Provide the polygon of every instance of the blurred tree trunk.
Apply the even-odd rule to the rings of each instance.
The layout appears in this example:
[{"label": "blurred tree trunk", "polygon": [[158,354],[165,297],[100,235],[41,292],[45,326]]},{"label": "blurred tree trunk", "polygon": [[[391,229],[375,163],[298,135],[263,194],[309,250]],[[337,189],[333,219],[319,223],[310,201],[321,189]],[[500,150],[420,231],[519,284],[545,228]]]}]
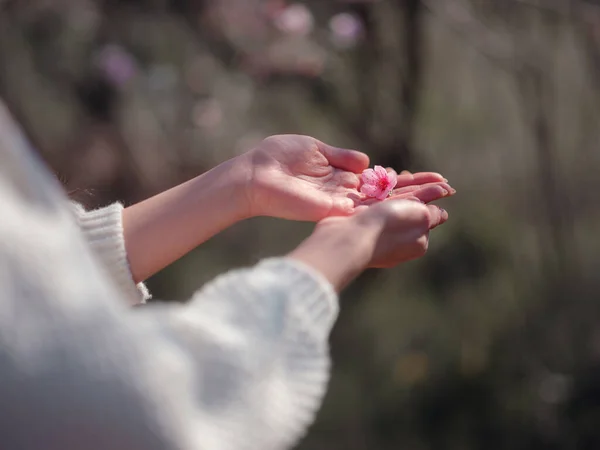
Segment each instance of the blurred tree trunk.
[{"label": "blurred tree trunk", "polygon": [[40,99],[44,93],[44,88],[40,80],[34,76],[32,57],[28,47],[19,29],[13,25],[11,10],[5,6],[0,12],[0,97],[22,129],[34,147],[44,154],[52,154],[54,149],[49,148],[43,132],[40,132],[39,125],[35,119],[36,115],[31,113],[35,109],[34,98]]},{"label": "blurred tree trunk", "polygon": [[372,139],[370,128],[375,117],[376,97],[373,92],[374,87],[384,81],[379,79],[378,67],[383,63],[386,56],[378,39],[382,25],[377,19],[373,9],[380,7],[376,4],[361,4],[354,6],[354,10],[362,20],[366,27],[365,39],[359,50],[356,60],[359,85],[357,88],[360,93],[360,111],[361,117],[351,123],[347,124],[348,128],[353,129],[367,145],[374,141],[378,141],[380,146],[372,151],[382,157],[377,163],[400,170],[412,170],[425,167],[417,153],[414,140],[416,121],[421,92],[424,63],[424,47],[423,10],[420,0],[397,0],[392,4],[400,22],[397,30],[401,54],[393,57],[402,63],[397,74],[400,87],[397,105],[399,118],[386,142]]},{"label": "blurred tree trunk", "polygon": [[401,89],[399,103],[401,110],[401,121],[399,125],[399,131],[392,145],[392,151],[388,152],[384,164],[395,168],[412,170],[425,167],[419,166],[414,140],[416,121],[420,98],[424,63],[424,36],[422,14],[422,5],[420,0],[397,0],[402,13],[403,51],[405,64],[401,79]]},{"label": "blurred tree trunk", "polygon": [[591,69],[593,73],[593,79],[596,85],[597,94],[600,90],[600,4],[594,4],[580,0],[576,2],[574,18],[577,33],[588,60]]},{"label": "blurred tree trunk", "polygon": [[[561,19],[555,9],[540,7],[528,3],[524,5],[515,4],[511,12],[504,15],[486,11],[495,20],[504,20],[504,31],[491,27],[477,14],[475,6],[482,6],[475,2],[463,3],[459,1],[426,0],[428,7],[452,29],[458,32],[494,64],[506,71],[516,84],[521,110],[532,140],[537,167],[537,193],[534,211],[539,212],[539,218],[534,218],[540,231],[540,250],[543,256],[543,278],[556,284],[571,283],[569,273],[572,268],[572,259],[569,254],[569,241],[571,234],[569,203],[561,186],[560,170],[557,161],[558,124],[554,118],[557,106],[554,97],[555,84],[553,66],[555,54],[549,50],[556,44],[548,46],[547,42],[554,42],[558,34],[558,23]],[[514,28],[517,19],[520,26],[532,30],[526,41]],[[564,287],[557,287],[551,292],[564,292]],[[473,9],[464,5],[473,3]],[[529,11],[524,11],[518,7],[526,7]]]}]

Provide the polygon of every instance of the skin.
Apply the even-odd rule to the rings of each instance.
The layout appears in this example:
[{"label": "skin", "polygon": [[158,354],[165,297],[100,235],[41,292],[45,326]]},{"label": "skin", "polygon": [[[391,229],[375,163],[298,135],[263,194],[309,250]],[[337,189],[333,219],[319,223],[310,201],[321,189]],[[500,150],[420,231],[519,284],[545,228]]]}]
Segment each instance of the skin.
[{"label": "skin", "polygon": [[406,199],[400,198],[388,200],[364,209],[350,217],[338,217],[325,219],[318,224],[314,232],[297,248],[289,256],[311,267],[322,274],[333,286],[336,291],[340,292],[357,276],[367,268],[389,268],[424,255],[428,249],[430,231],[445,222],[448,218],[447,212],[433,205],[425,205],[416,197]]},{"label": "skin", "polygon": [[[330,146],[308,136],[284,135],[267,138],[249,152],[232,159],[189,181],[125,209],[123,215],[125,243],[131,269],[136,282],[146,279],[178,259],[219,232],[241,220],[257,216],[267,216],[293,220],[319,222],[315,236],[334,238],[321,230],[340,230],[346,233],[356,232],[356,217],[362,217],[382,202],[370,199],[360,193],[360,173],[369,166],[369,158],[364,153]],[[455,192],[440,174],[428,172],[412,174],[404,171],[398,177],[398,183],[389,200],[412,199],[414,204],[427,203],[451,195]],[[314,266],[307,250],[300,253],[305,263]],[[314,241],[307,241],[308,248],[312,248]],[[373,234],[369,239],[374,240],[377,233]]]}]

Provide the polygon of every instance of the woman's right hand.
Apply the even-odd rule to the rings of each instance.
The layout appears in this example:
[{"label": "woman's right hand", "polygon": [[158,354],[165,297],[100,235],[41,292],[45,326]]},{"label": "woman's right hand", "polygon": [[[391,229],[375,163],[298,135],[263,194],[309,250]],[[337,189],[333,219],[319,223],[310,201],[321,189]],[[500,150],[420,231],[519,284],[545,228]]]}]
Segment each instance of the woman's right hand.
[{"label": "woman's right hand", "polygon": [[390,268],[404,262],[424,256],[428,248],[429,242],[429,231],[446,222],[449,214],[443,209],[434,205],[425,205],[418,199],[413,197],[396,200],[391,199],[373,206],[364,209],[356,215],[355,219],[360,226],[373,230],[374,234],[370,234],[375,243],[368,266],[374,268]]},{"label": "woman's right hand", "polygon": [[351,217],[334,217],[323,220],[317,226],[312,235],[299,246],[290,256],[312,267],[323,274],[332,284],[339,291],[364,270],[369,267],[388,268],[424,255],[429,247],[429,231],[448,220],[448,213],[435,205],[425,205],[415,198],[409,199],[390,199],[368,207],[364,207]]}]

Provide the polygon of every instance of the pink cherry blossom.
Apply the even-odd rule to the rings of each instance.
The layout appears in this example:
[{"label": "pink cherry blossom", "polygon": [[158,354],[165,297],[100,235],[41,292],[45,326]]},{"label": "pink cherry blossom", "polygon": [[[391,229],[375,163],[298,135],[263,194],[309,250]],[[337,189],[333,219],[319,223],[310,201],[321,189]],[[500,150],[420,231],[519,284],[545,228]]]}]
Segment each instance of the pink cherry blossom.
[{"label": "pink cherry blossom", "polygon": [[363,184],[360,190],[364,195],[382,200],[389,196],[391,192],[397,184],[397,175],[394,173],[388,173],[384,167],[376,165],[373,169],[367,169],[362,172],[362,180]]}]

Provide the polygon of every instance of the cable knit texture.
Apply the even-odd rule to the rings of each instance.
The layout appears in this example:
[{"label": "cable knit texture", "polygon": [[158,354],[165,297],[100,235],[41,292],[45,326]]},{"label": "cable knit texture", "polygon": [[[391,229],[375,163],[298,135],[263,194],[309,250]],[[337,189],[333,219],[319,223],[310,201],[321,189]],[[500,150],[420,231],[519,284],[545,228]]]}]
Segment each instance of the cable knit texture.
[{"label": "cable knit texture", "polygon": [[87,242],[102,264],[104,268],[122,291],[129,304],[133,305],[147,302],[151,297],[144,283],[134,284],[126,252],[123,234],[122,216],[123,206],[119,203],[115,203],[107,207],[86,212],[82,206],[76,203],[71,204],[77,222]]},{"label": "cable knit texture", "polygon": [[305,432],[321,403],[329,376],[328,336],[338,311],[337,298],[330,285],[317,272],[286,258],[266,260],[255,267],[228,272],[203,288],[185,305],[152,303],[141,309],[127,307],[135,287],[128,272],[117,206],[84,215],[76,221],[56,181],[35,157],[0,106],[0,202],[4,212],[0,227],[0,432],[2,448],[14,450],[44,449],[135,450],[275,450],[291,448]]}]

